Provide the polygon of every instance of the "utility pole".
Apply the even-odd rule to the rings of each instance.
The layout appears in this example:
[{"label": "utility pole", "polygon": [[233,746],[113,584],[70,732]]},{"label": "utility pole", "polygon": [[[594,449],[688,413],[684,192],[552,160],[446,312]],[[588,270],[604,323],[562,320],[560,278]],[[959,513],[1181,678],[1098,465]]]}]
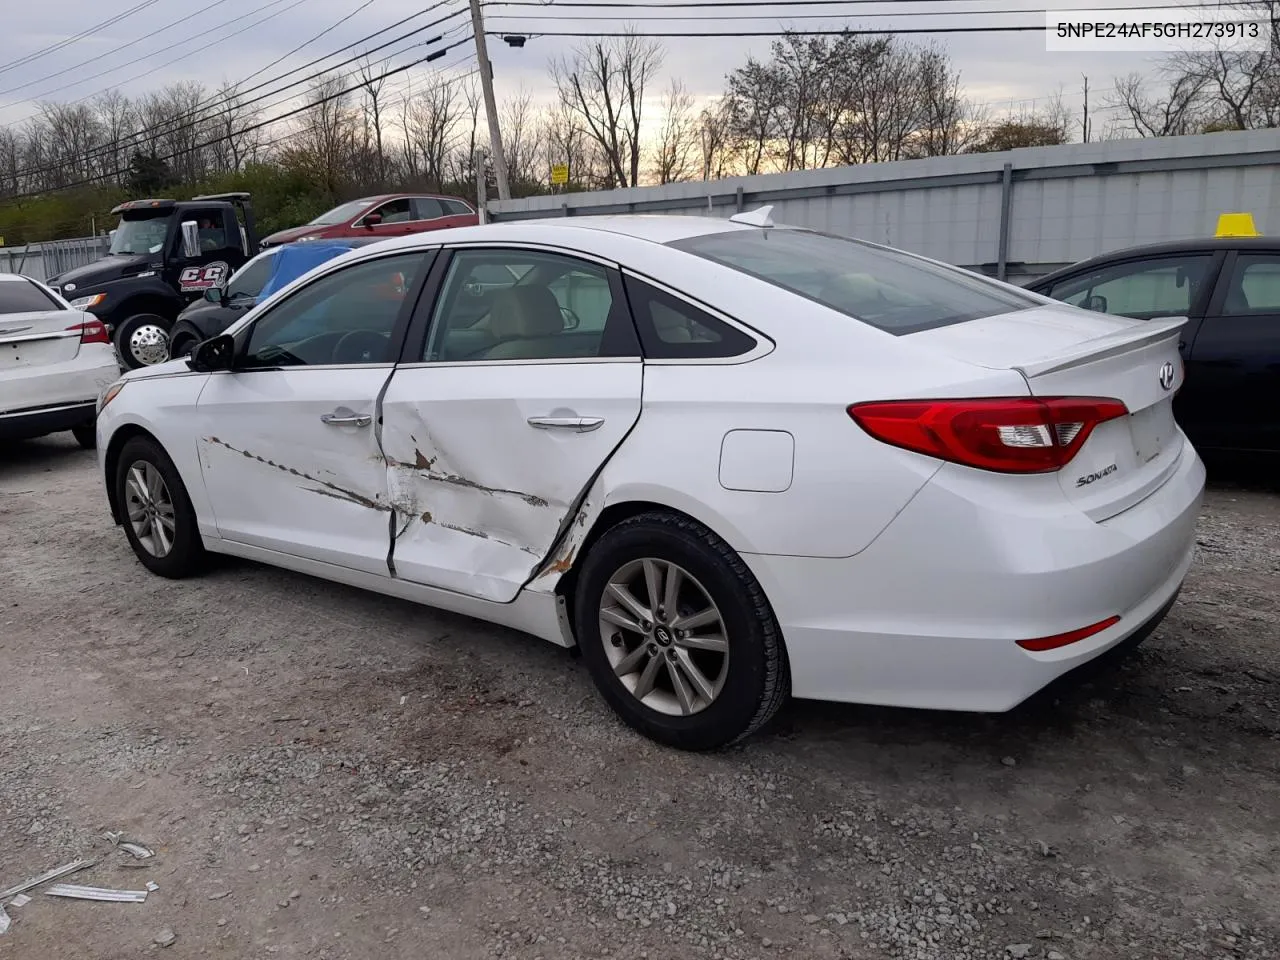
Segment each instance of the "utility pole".
[{"label": "utility pole", "polygon": [[503,147],[494,91],[492,66],[488,56],[480,0],[470,0],[472,22],[482,88],[490,136],[490,142],[499,200],[510,200],[510,194],[505,154]]},{"label": "utility pole", "polygon": [[1082,75],[1084,83],[1083,90],[1083,108],[1082,131],[1082,139],[1084,143],[1090,142],[1089,112],[1088,89],[1088,79],[1087,75]]},{"label": "utility pole", "polygon": [[480,225],[488,222],[487,201],[487,180],[484,165],[484,150],[478,147],[474,153],[473,162],[475,170],[475,177],[477,204],[477,211]]}]

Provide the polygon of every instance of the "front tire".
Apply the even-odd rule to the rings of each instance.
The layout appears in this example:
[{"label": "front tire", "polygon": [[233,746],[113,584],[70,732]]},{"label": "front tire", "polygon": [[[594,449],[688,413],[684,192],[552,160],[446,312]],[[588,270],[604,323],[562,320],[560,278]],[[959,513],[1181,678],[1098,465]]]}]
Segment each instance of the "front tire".
[{"label": "front tire", "polygon": [[790,677],[781,631],[762,588],[742,559],[716,534],[690,518],[656,510],[626,520],[606,532],[590,549],[579,574],[575,597],[575,626],[579,648],[605,701],[633,728],[664,744],[687,750],[712,750],[748,737],[769,722],[790,695]]},{"label": "front tire", "polygon": [[80,424],[70,430],[79,445],[84,449],[91,450],[96,448],[96,423]]},{"label": "front tire", "polygon": [[183,359],[188,357],[200,341],[197,337],[188,333],[178,333],[171,339],[169,359]]},{"label": "front tire", "polygon": [[158,314],[140,313],[128,317],[117,326],[115,333],[115,345],[122,363],[130,370],[165,362],[169,359],[169,342],[168,338],[171,322]]},{"label": "front tire", "polygon": [[135,437],[126,442],[119,456],[115,479],[117,498],[124,516],[124,529],[129,542],[140,562],[155,574],[172,579],[184,578],[200,571],[205,559],[205,554],[188,494],[175,466],[159,444],[147,437]]}]

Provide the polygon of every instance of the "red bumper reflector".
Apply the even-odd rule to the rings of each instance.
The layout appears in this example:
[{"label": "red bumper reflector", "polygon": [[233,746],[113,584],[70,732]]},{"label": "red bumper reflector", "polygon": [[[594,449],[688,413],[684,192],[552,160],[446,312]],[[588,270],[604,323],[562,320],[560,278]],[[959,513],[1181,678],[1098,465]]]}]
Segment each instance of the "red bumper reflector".
[{"label": "red bumper reflector", "polygon": [[1119,622],[1121,618],[1116,615],[1095,624],[1057,635],[1034,639],[1016,640],[1017,645],[1030,651],[1043,652],[1059,648],[1088,638],[1101,632]]}]

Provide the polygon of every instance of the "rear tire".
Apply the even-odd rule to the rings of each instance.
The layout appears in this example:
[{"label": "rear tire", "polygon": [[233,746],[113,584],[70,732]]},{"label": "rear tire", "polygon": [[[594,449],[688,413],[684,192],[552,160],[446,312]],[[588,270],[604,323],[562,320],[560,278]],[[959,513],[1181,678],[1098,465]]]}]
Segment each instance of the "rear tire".
[{"label": "rear tire", "polygon": [[157,314],[139,313],[128,317],[117,326],[114,338],[116,349],[122,363],[130,370],[164,362],[169,359],[168,333],[172,322]]},{"label": "rear tire", "polygon": [[148,437],[135,437],[126,442],[121,451],[114,480],[125,532],[130,544],[141,563],[154,573],[167,578],[178,579],[192,575],[202,570],[206,557],[188,494],[175,466],[160,445]]},{"label": "rear tire", "polygon": [[638,731],[663,744],[687,750],[712,750],[748,737],[773,718],[790,694],[789,669],[780,629],[760,584],[742,560],[719,536],[691,518],[655,510],[626,520],[601,535],[585,557],[575,591],[575,629],[579,648],[602,695],[619,716]]},{"label": "rear tire", "polygon": [[96,448],[96,423],[89,423],[76,426],[71,429],[72,434],[79,445],[84,449],[91,450]]}]

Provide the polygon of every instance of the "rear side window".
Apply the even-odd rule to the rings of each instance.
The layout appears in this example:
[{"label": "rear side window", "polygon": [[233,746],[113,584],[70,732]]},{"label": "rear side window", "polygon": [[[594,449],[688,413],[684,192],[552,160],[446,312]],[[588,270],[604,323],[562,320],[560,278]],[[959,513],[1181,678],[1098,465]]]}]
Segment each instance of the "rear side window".
[{"label": "rear side window", "polygon": [[1222,310],[1223,314],[1245,316],[1275,313],[1280,313],[1280,253],[1249,254],[1241,253],[1237,257],[1228,286]]},{"label": "rear side window", "polygon": [[448,215],[468,215],[474,212],[466,203],[457,200],[449,199],[442,199],[440,202]]},{"label": "rear side window", "polygon": [[704,359],[733,357],[748,353],[756,346],[756,341],[750,336],[710,315],[689,303],[632,276],[624,276],[625,287],[646,359]]},{"label": "rear side window", "polygon": [[24,278],[20,280],[0,282],[0,315],[7,314],[56,310],[63,310],[62,306],[37,285]]},{"label": "rear side window", "polygon": [[901,335],[1035,307],[1041,302],[964,270],[931,263],[905,253],[859,241],[805,230],[775,228],[726,231],[678,240],[669,245],[758,278],[822,304],[886,332]]},{"label": "rear side window", "polygon": [[423,220],[439,218],[444,215],[440,201],[434,198],[426,197],[419,197],[413,199],[414,210],[416,219]]}]

